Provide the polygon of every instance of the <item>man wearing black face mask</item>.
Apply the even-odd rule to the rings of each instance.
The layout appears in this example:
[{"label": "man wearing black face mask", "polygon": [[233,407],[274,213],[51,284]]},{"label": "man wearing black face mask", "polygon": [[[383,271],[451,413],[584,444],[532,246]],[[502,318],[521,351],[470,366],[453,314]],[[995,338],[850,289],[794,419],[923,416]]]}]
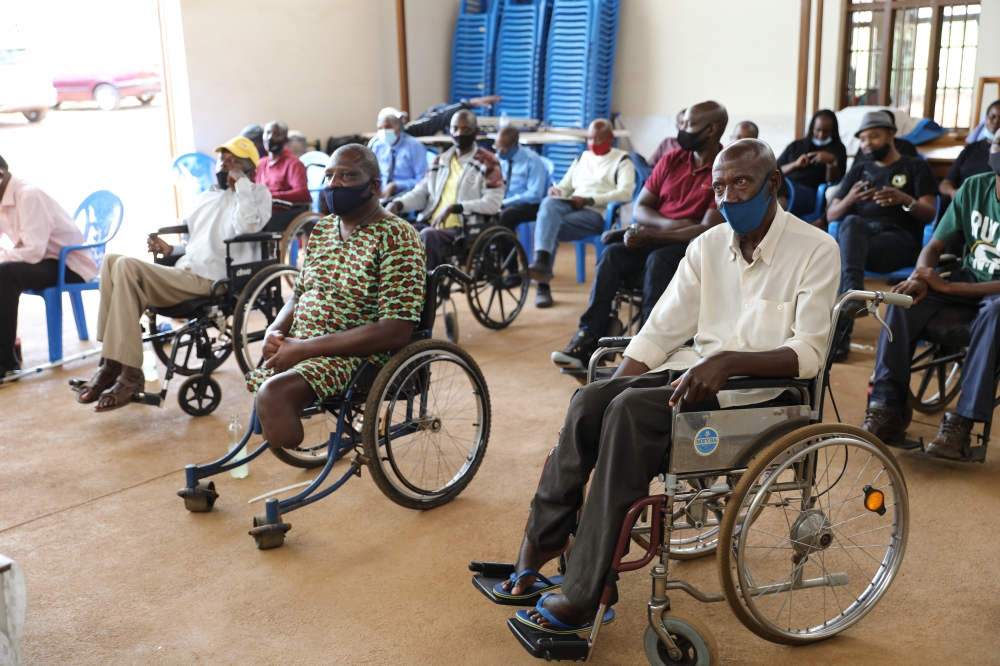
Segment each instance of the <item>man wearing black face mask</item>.
[{"label": "man wearing black face mask", "polygon": [[[149,251],[169,255],[182,255],[174,266],[157,265],[139,259],[110,254],[105,256],[100,273],[100,305],[97,328],[97,340],[104,342],[102,364],[95,376],[78,391],[77,402],[96,403],[96,412],[108,411],[128,405],[136,392],[143,390],[142,355],[142,332],[139,321],[147,306],[169,307],[197,297],[209,295],[214,281],[227,277],[225,240],[241,233],[259,232],[270,217],[272,199],[266,187],[252,181],[258,162],[258,154],[252,142],[244,137],[237,137],[218,147],[217,171],[219,184],[202,193],[194,209],[182,222],[188,227],[189,239],[186,245],[172,246],[153,234],[147,241]],[[258,249],[246,243],[233,245],[230,252],[234,263],[252,262]]]},{"label": "man wearing black face mask", "polygon": [[264,231],[282,232],[294,218],[310,209],[311,199],[307,182],[306,169],[300,160],[287,148],[288,134],[287,125],[280,121],[272,121],[264,127],[263,140],[267,153],[266,157],[262,154],[256,174],[255,182],[265,185],[275,201],[271,217]]},{"label": "man wearing black face mask", "polygon": [[427,269],[431,270],[443,262],[442,248],[461,232],[460,214],[477,220],[500,213],[504,192],[504,183],[499,161],[494,154],[476,145],[477,119],[471,111],[462,109],[452,117],[450,129],[454,146],[436,157],[425,177],[416,187],[390,203],[387,209],[396,214],[420,209],[417,225],[427,250]]},{"label": "man wearing black face mask", "polygon": [[[826,213],[829,220],[842,220],[838,237],[841,253],[841,292],[864,289],[864,270],[886,273],[914,264],[921,250],[924,226],[936,217],[936,197],[938,189],[932,170],[924,160],[900,155],[894,146],[895,124],[885,111],[874,111],[866,114],[856,135],[860,140],[860,148],[866,155],[866,159],[856,159]],[[846,361],[850,350],[851,316],[861,311],[862,303],[849,304],[844,308],[849,318],[842,318],[842,327],[838,332],[839,343],[833,357],[836,362]]]}]

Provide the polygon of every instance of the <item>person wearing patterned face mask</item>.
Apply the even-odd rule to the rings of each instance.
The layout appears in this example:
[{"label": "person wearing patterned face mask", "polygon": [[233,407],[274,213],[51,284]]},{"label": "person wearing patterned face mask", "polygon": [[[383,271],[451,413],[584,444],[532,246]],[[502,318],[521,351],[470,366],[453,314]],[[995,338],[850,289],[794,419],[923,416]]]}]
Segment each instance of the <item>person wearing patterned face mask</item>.
[{"label": "person wearing patterned face mask", "polygon": [[368,146],[375,154],[379,162],[382,183],[381,198],[384,200],[401,195],[413,189],[425,176],[427,169],[427,151],[425,146],[407,133],[403,123],[404,113],[392,107],[386,107],[379,112],[376,136],[371,139]]}]

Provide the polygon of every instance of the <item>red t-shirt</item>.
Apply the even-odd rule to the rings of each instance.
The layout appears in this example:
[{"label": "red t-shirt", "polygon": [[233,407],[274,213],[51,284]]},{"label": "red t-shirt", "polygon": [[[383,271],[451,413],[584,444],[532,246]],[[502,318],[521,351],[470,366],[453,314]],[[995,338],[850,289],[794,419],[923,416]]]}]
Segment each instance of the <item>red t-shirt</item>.
[{"label": "red t-shirt", "polygon": [[[272,165],[268,155],[264,155],[259,161],[256,173],[255,182],[266,186],[274,198],[296,203],[312,201],[308,188],[305,166],[286,146]],[[278,206],[273,210],[281,210]]]},{"label": "red t-shirt", "polygon": [[709,208],[716,208],[714,193],[712,188],[711,163],[696,169],[693,163],[693,154],[680,148],[667,153],[659,160],[643,187],[657,196],[657,208],[660,214],[669,219],[684,219],[701,220]]}]

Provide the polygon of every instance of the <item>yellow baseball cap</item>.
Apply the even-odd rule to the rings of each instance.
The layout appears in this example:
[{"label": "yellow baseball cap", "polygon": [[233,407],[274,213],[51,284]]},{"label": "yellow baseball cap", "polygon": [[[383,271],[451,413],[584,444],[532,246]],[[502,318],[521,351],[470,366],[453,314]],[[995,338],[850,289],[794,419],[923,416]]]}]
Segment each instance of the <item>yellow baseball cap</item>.
[{"label": "yellow baseball cap", "polygon": [[237,136],[224,144],[216,148],[214,152],[219,152],[225,149],[237,157],[242,158],[249,158],[257,168],[259,160],[259,155],[256,147],[250,139],[241,136]]}]

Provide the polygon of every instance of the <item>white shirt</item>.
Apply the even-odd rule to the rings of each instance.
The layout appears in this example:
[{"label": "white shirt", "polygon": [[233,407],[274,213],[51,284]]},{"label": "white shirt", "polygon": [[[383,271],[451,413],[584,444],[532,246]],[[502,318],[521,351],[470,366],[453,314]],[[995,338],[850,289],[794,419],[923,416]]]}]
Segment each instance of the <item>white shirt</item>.
[{"label": "white shirt", "polygon": [[574,161],[557,186],[563,196],[577,196],[594,199],[594,205],[586,207],[604,215],[607,204],[613,202],[630,203],[634,192],[636,172],[628,153],[618,148],[611,148],[608,153],[599,156],[587,149]]},{"label": "white shirt", "polygon": [[[840,257],[837,242],[829,235],[779,208],[769,230],[753,254],[753,262],[748,264],[742,256],[737,235],[728,224],[720,224],[692,240],[675,275],[643,327],[626,349],[625,355],[658,371],[669,369],[686,369],[702,358],[721,351],[764,352],[784,346],[792,349],[798,357],[798,379],[813,378],[825,360],[832,311],[840,279]],[[781,390],[724,391],[717,396],[722,407],[750,404],[775,397]],[[693,336],[693,347],[680,347]]]},{"label": "white shirt", "polygon": [[[35,265],[45,259],[58,259],[62,248],[66,246],[84,244],[85,238],[73,219],[53,198],[37,187],[12,175],[0,202],[0,235],[6,235],[14,247],[10,249],[0,248],[0,262],[21,262]],[[88,283],[96,277],[98,268],[90,250],[76,250],[67,254],[66,266]]]},{"label": "white shirt", "polygon": [[[184,221],[189,230],[189,238],[186,246],[180,245],[174,247],[173,254],[185,253],[174,266],[189,270],[199,276],[213,281],[227,277],[226,266],[226,245],[223,240],[244,233],[254,233],[260,231],[270,219],[272,206],[271,194],[265,185],[254,183],[245,177],[238,180],[233,188],[223,190],[214,185],[200,196],[195,208]],[[252,262],[259,256],[259,246],[255,243],[232,243],[229,250],[234,264]]]}]

